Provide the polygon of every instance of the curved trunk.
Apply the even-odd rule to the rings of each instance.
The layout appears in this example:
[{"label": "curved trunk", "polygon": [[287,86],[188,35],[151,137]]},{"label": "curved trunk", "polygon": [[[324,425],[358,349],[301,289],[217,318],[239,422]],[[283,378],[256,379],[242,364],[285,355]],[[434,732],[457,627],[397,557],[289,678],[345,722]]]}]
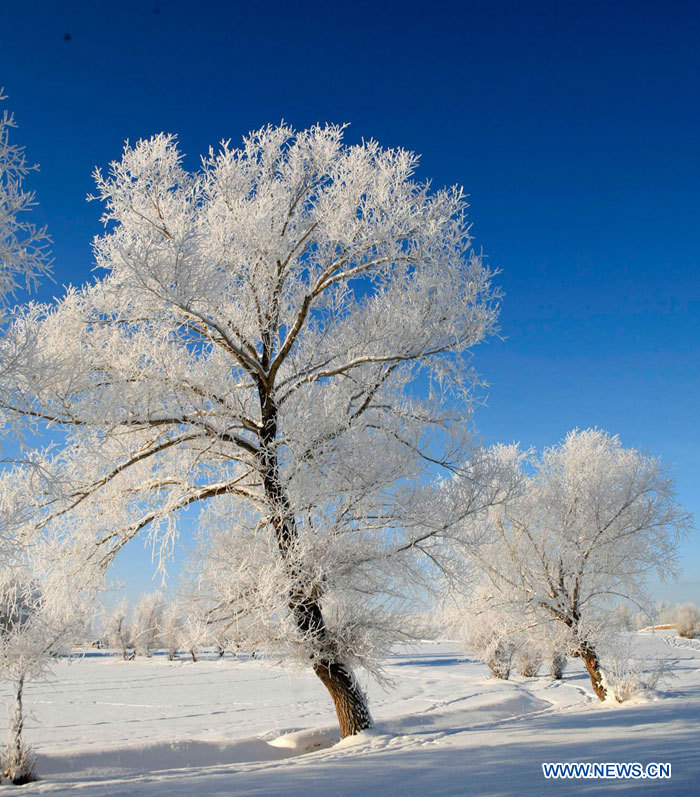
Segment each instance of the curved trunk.
[{"label": "curved trunk", "polygon": [[277,440],[277,409],[271,395],[260,385],[259,389],[263,422],[261,436],[260,469],[266,497],[272,515],[271,520],[280,553],[288,569],[292,584],[288,604],[300,635],[310,642],[312,666],[315,673],[327,689],[334,703],[342,739],[372,727],[373,723],[366,696],[360,687],[350,666],[339,655],[335,641],[329,633],[322,612],[319,596],[309,595],[304,574],[299,571],[294,559],[293,551],[298,535],[296,523],[289,499],[281,482],[276,446]]},{"label": "curved trunk", "polygon": [[351,670],[346,666],[340,663],[321,662],[314,665],[313,670],[327,689],[333,700],[340,728],[341,738],[356,734],[373,726],[373,722],[366,697]]},{"label": "curved trunk", "polygon": [[602,701],[606,699],[607,695],[607,690],[604,685],[600,664],[596,651],[588,642],[583,642],[580,647],[577,653],[582,660],[589,674],[593,689],[597,697]]}]

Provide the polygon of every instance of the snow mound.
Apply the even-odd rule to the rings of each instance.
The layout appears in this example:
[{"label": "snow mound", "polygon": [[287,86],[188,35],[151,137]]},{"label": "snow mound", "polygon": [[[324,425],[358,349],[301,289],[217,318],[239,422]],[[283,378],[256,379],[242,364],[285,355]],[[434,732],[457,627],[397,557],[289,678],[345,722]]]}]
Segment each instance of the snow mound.
[{"label": "snow mound", "polygon": [[293,754],[298,755],[307,753],[322,749],[326,749],[336,744],[339,739],[339,734],[337,729],[329,728],[319,728],[317,729],[304,730],[283,735],[267,743],[270,746],[284,750],[289,750]]},{"label": "snow mound", "polygon": [[338,742],[334,747],[335,750],[343,749],[353,747],[364,745],[376,746],[377,740],[387,740],[391,738],[392,734],[384,733],[376,729],[368,729],[354,735],[346,737]]}]

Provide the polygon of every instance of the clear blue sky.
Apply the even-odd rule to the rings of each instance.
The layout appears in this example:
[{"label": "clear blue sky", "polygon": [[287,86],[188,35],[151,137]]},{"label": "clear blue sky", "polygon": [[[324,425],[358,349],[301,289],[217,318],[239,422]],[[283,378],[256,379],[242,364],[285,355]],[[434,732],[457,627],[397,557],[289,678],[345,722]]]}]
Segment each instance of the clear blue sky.
[{"label": "clear blue sky", "polygon": [[[476,243],[503,272],[498,280],[505,293],[501,322],[505,340],[478,347],[474,365],[490,383],[488,406],[477,410],[477,423],[484,438],[544,446],[559,441],[569,428],[595,426],[620,434],[624,444],[656,452],[675,471],[680,499],[699,518],[700,281],[698,263],[700,148],[700,3],[694,1],[530,2],[526,0],[442,2],[229,2],[166,0],[147,2],[64,2],[3,3],[0,7],[0,77],[22,129],[16,135],[42,170],[32,181],[41,203],[36,215],[48,224],[54,240],[56,282],[80,283],[91,275],[90,239],[99,231],[99,206],[85,203],[93,168],[119,156],[122,143],[164,130],[177,133],[193,167],[208,146],[282,118],[300,128],[317,121],[350,122],[349,141],[372,136],[387,146],[403,146],[422,154],[421,173],[437,185],[459,183],[470,193]],[[678,585],[654,587],[659,597],[700,601],[700,542],[692,538],[681,549],[686,569]],[[136,591],[150,587],[150,569],[136,550],[117,569]],[[47,298],[60,289],[45,283],[40,294]]]}]

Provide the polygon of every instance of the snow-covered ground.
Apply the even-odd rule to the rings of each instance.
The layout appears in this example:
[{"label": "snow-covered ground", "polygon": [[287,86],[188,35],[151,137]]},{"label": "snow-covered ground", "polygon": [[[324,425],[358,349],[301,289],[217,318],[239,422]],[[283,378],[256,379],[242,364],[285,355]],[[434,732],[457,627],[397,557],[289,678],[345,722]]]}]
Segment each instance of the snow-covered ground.
[{"label": "snow-covered ground", "polygon": [[[428,643],[395,654],[387,668],[396,685],[386,692],[373,684],[369,688],[377,730],[339,743],[330,700],[315,676],[293,674],[263,661],[234,659],[169,662],[162,657],[126,662],[98,655],[56,665],[52,682],[31,684],[27,690],[28,719],[26,737],[40,757],[40,782],[19,788],[22,794],[139,795],[361,795],[503,795],[601,793],[614,789],[647,794],[700,794],[700,640],[680,640],[665,631],[639,634],[634,642],[646,653],[671,659],[676,676],[657,699],[629,705],[599,704],[579,664],[571,663],[563,681],[515,677],[507,682],[491,679],[483,665],[463,659],[452,643]],[[544,780],[541,762],[671,762],[671,780]]]}]

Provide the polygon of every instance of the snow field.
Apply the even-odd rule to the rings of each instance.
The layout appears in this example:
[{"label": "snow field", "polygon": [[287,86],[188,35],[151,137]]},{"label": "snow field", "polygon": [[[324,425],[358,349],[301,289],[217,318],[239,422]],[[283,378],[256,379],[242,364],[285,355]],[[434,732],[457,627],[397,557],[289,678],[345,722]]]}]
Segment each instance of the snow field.
[{"label": "snow field", "polygon": [[[700,641],[675,639],[671,632],[639,633],[636,646],[647,654],[671,658],[676,676],[659,698],[631,705],[600,704],[593,696],[583,669],[571,661],[564,680],[514,678],[506,683],[488,677],[486,666],[464,659],[452,643],[436,642],[396,652],[386,667],[396,686],[385,692],[374,684],[368,686],[377,729],[340,742],[330,700],[314,675],[290,673],[265,661],[234,659],[168,662],[161,656],[129,662],[96,655],[56,664],[52,681],[31,684],[27,690],[28,719],[26,737],[39,756],[40,782],[22,787],[22,794],[121,795],[317,794],[448,795],[477,794],[606,793],[612,789],[650,794],[694,794],[700,774],[698,743],[700,720]],[[674,772],[671,781],[545,781],[540,770],[542,761],[671,761]]]}]

